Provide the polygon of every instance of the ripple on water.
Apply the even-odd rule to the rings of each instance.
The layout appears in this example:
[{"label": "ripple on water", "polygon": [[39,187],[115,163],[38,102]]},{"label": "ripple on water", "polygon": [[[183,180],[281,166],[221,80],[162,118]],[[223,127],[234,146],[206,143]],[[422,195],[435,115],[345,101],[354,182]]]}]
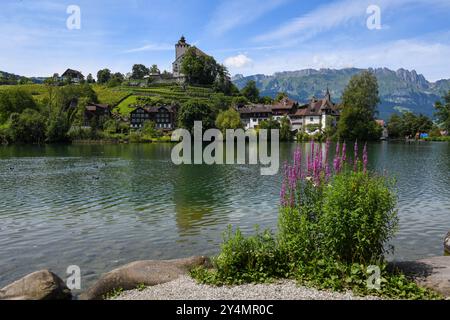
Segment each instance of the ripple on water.
[{"label": "ripple on water", "polygon": [[[86,286],[102,273],[127,262],[144,259],[167,259],[200,254],[216,254],[227,224],[240,227],[245,234],[253,233],[255,223],[262,228],[276,229],[278,210],[280,176],[260,176],[259,167],[246,165],[224,166],[174,166],[170,160],[170,146],[160,145],[124,146],[73,146],[26,150],[0,147],[0,193],[3,197],[0,206],[0,287],[18,277],[41,268],[50,268],[63,276],[68,265],[80,265]],[[420,146],[412,146],[401,144],[378,144],[369,146],[370,165],[380,171],[385,169],[397,177],[399,200],[400,231],[392,243],[396,246],[395,259],[410,259],[442,254],[442,238],[450,228],[450,150],[447,144],[431,144]],[[282,144],[281,163],[292,155],[296,145]]]}]

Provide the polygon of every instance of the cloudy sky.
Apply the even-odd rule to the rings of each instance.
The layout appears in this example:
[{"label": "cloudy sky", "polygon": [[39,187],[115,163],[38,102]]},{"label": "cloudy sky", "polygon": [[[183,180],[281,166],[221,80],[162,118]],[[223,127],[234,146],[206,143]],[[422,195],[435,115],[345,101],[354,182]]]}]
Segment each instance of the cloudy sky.
[{"label": "cloudy sky", "polygon": [[[174,55],[174,45],[183,33],[189,42],[199,47],[227,66],[232,74],[240,73],[245,75],[312,68],[379,67],[415,69],[432,81],[450,77],[450,0],[339,0],[333,1],[273,0],[94,0],[0,0],[0,70],[27,76],[46,76],[62,72],[69,67],[83,72],[96,74],[99,69],[107,67],[115,72],[129,72],[133,64],[140,63],[147,65],[156,64],[162,69],[170,70]],[[73,15],[72,4],[80,8],[80,28],[77,28],[77,15]]]}]

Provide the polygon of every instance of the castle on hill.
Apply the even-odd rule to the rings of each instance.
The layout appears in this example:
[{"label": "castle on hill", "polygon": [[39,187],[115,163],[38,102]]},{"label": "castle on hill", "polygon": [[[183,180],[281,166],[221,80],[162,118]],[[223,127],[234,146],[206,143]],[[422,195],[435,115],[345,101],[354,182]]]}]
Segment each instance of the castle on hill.
[{"label": "castle on hill", "polygon": [[[184,76],[181,71],[182,63],[184,57],[188,49],[192,47],[191,45],[187,43],[185,37],[181,36],[180,40],[178,42],[175,46],[175,60],[172,65],[172,71],[173,77],[178,79],[180,78],[184,78]],[[198,56],[209,56],[201,50],[195,47],[194,47]]]}]

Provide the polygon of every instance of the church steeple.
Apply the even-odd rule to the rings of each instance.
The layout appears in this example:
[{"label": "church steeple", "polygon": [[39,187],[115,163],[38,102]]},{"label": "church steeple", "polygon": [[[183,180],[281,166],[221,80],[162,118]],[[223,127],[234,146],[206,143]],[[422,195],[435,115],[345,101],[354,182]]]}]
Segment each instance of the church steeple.
[{"label": "church steeple", "polygon": [[328,86],[327,87],[326,93],[325,95],[325,99],[329,101],[331,101],[331,96]]}]

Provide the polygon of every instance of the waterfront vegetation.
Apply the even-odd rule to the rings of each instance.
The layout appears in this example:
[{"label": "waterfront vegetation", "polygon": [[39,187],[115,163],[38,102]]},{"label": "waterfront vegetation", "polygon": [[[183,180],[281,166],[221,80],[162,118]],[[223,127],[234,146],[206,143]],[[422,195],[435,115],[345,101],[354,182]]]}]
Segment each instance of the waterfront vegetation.
[{"label": "waterfront vegetation", "polygon": [[[368,171],[367,166],[368,159],[366,145],[361,160],[359,156],[358,143],[354,147],[354,159],[347,159],[346,144],[337,145],[334,160],[328,159],[330,145],[327,141],[325,154],[320,146],[316,146],[311,142],[311,155],[302,155],[300,151],[295,152],[293,164],[285,164],[284,180],[281,188],[278,233],[269,230],[261,231],[257,228],[255,235],[246,237],[237,228],[234,232],[231,226],[226,230],[220,254],[213,259],[214,269],[198,268],[191,271],[191,275],[200,282],[215,285],[267,282],[280,278],[296,278],[299,284],[316,287],[320,289],[349,290],[361,295],[375,295],[387,298],[412,299],[437,299],[442,298],[433,292],[420,287],[397,270],[389,269],[384,256],[393,249],[388,245],[397,230],[398,220],[396,206],[395,184],[393,180],[385,176]],[[378,282],[379,288],[369,287],[368,282],[375,266],[379,268],[381,277]]]},{"label": "waterfront vegetation", "polygon": [[[137,130],[130,130],[129,123],[130,112],[139,106],[152,105],[174,105],[178,106],[177,125],[182,128],[192,129],[193,121],[202,121],[204,129],[217,127],[221,130],[241,128],[239,113],[234,111],[233,106],[251,103],[270,104],[287,96],[280,92],[276,98],[262,97],[255,83],[250,81],[240,91],[226,81],[228,71],[213,61],[202,61],[212,67],[218,81],[211,81],[210,75],[204,75],[192,65],[187,68],[192,74],[187,83],[181,85],[176,83],[145,83],[136,86],[135,81],[147,81],[143,79],[126,80],[119,74],[113,74],[108,70],[99,70],[99,83],[93,83],[92,77],[78,85],[58,82],[52,77],[43,84],[0,85],[0,144],[23,143],[36,144],[70,142],[76,140],[84,140],[120,142],[165,142],[170,140],[170,132]],[[306,142],[312,140],[323,142],[327,140],[367,141],[379,139],[382,129],[375,121],[379,99],[377,79],[371,72],[362,72],[351,79],[343,94],[341,116],[336,125],[327,124],[325,130],[318,124],[310,124],[295,134],[291,132],[289,119],[285,118],[278,120],[271,118],[261,121],[259,129],[280,129],[280,141],[291,141]],[[449,132],[450,114],[450,92],[435,104],[437,123],[425,116],[408,113],[392,115],[387,126],[391,138],[423,138],[427,141],[449,141],[445,134]],[[83,128],[84,107],[89,103],[98,103],[110,105],[113,118],[106,120],[90,122],[90,128]],[[133,67],[134,77],[140,77],[145,73],[144,66],[137,65]]]}]

